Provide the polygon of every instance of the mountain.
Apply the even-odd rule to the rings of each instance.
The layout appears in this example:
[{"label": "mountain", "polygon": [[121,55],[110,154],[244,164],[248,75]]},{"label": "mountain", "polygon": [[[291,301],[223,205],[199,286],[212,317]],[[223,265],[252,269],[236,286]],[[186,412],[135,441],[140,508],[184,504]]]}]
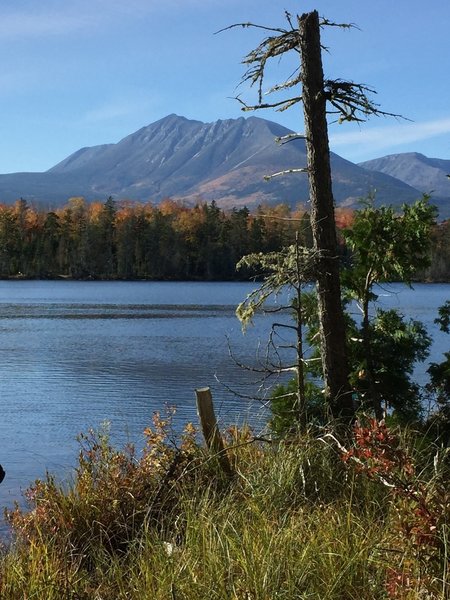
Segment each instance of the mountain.
[{"label": "mountain", "polygon": [[[450,197],[450,180],[448,176],[450,172],[450,160],[431,158],[419,153],[402,153],[400,154],[394,154],[371,160],[359,163],[359,166],[372,171],[382,172],[408,184],[422,192],[432,194],[433,202],[436,195],[438,204],[440,198]],[[449,207],[446,212],[450,212]]]},{"label": "mountain", "polygon": [[[291,168],[306,166],[305,144],[303,140],[294,140],[282,145],[276,144],[275,139],[293,132],[276,123],[256,117],[234,119],[205,123],[174,115],[170,115],[114,143],[80,149],[44,173],[19,173],[0,175],[0,202],[11,202],[20,197],[28,200],[53,206],[64,204],[70,196],[83,196],[88,200],[103,200],[107,197],[157,202],[166,196],[190,202],[215,200],[222,207],[254,206],[265,203],[273,204],[283,202],[293,205],[308,201],[308,182],[305,174],[292,174],[265,181],[263,176]],[[399,204],[417,199],[420,195],[418,189],[389,175],[356,165],[332,153],[333,190],[337,203],[352,206],[371,189],[377,189],[376,202]]]}]

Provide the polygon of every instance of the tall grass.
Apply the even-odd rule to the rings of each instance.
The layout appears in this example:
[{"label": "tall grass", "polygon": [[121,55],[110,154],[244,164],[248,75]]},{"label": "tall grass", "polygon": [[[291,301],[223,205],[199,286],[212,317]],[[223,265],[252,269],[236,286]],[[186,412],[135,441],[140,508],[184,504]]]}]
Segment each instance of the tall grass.
[{"label": "tall grass", "polygon": [[[407,484],[426,491],[430,510],[441,511],[440,531],[420,545],[416,534],[406,535],[404,525],[408,518],[414,523],[416,504],[390,487],[389,475],[369,472],[375,464],[342,460],[343,453],[330,437],[311,432],[277,443],[255,442],[249,430],[230,430],[227,441],[235,475],[232,479],[219,472],[217,465],[196,442],[192,430],[176,445],[169,441],[166,422],[156,419],[154,427],[146,431],[147,443],[141,455],[129,448],[121,452],[110,447],[105,434],[84,436],[77,474],[70,489],[62,489],[51,477],[34,485],[29,492],[30,511],[15,510],[8,516],[15,533],[14,542],[0,559],[0,597],[4,600],[88,600],[150,599],[159,600],[242,600],[448,598],[450,582],[448,568],[449,552],[447,512],[436,494],[448,480],[448,467],[430,444],[417,444],[417,437],[409,433],[400,446],[417,467]],[[393,467],[392,478],[399,476]]]}]

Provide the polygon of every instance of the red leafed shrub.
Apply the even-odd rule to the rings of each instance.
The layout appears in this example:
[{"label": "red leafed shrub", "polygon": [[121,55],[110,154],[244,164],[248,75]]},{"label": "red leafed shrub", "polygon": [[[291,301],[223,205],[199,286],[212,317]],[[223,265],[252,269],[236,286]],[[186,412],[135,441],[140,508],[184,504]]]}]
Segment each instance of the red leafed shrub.
[{"label": "red leafed shrub", "polygon": [[433,456],[433,467],[423,470],[420,474],[411,453],[405,450],[397,433],[387,427],[386,422],[369,419],[366,424],[355,423],[351,448],[340,447],[342,460],[357,471],[389,488],[397,517],[396,522],[400,535],[398,539],[401,548],[408,552],[415,561],[414,567],[406,564],[398,570],[388,569],[386,584],[386,589],[390,598],[404,598],[408,591],[426,586],[425,579],[421,575],[420,565],[427,565],[427,572],[432,565],[437,579],[441,578],[441,583],[450,593],[450,581],[442,581],[442,573],[447,579],[449,571],[448,542],[450,530],[450,490],[447,473],[440,465],[438,450]]}]

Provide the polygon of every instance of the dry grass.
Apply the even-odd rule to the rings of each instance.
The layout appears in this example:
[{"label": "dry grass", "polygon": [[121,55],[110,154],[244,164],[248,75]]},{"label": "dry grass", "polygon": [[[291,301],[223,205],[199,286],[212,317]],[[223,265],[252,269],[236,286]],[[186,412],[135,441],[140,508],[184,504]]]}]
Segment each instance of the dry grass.
[{"label": "dry grass", "polygon": [[[440,534],[441,546],[421,548],[402,529],[406,511],[415,509],[404,500],[398,501],[390,488],[343,463],[337,449],[311,433],[285,443],[269,444],[251,442],[251,431],[229,432],[230,456],[237,474],[230,480],[217,471],[217,466],[195,442],[193,434],[187,434],[177,448],[167,441],[165,423],[157,419],[154,429],[147,431],[148,444],[138,457],[134,451],[119,452],[109,447],[106,436],[85,437],[76,479],[70,490],[61,489],[51,478],[31,488],[31,512],[15,511],[10,517],[16,535],[14,544],[0,559],[0,597],[4,600],[109,600],[150,598],[156,600],[291,600],[295,599],[346,600],[401,598],[448,598],[449,583],[447,544],[448,522]],[[430,445],[420,451],[420,485],[435,479],[437,468]]]}]

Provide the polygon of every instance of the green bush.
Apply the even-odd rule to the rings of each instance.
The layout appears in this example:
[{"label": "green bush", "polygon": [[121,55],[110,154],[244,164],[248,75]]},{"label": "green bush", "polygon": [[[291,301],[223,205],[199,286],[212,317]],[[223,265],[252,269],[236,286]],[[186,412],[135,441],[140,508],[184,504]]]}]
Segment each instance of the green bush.
[{"label": "green bush", "polygon": [[[271,417],[269,421],[269,428],[277,437],[282,437],[290,433],[296,433],[299,424],[297,418],[297,379],[293,378],[286,384],[281,384],[275,387],[271,395],[270,401]],[[311,424],[322,424],[328,421],[327,406],[324,396],[319,387],[310,381],[305,381],[306,413],[306,421]]]}]

